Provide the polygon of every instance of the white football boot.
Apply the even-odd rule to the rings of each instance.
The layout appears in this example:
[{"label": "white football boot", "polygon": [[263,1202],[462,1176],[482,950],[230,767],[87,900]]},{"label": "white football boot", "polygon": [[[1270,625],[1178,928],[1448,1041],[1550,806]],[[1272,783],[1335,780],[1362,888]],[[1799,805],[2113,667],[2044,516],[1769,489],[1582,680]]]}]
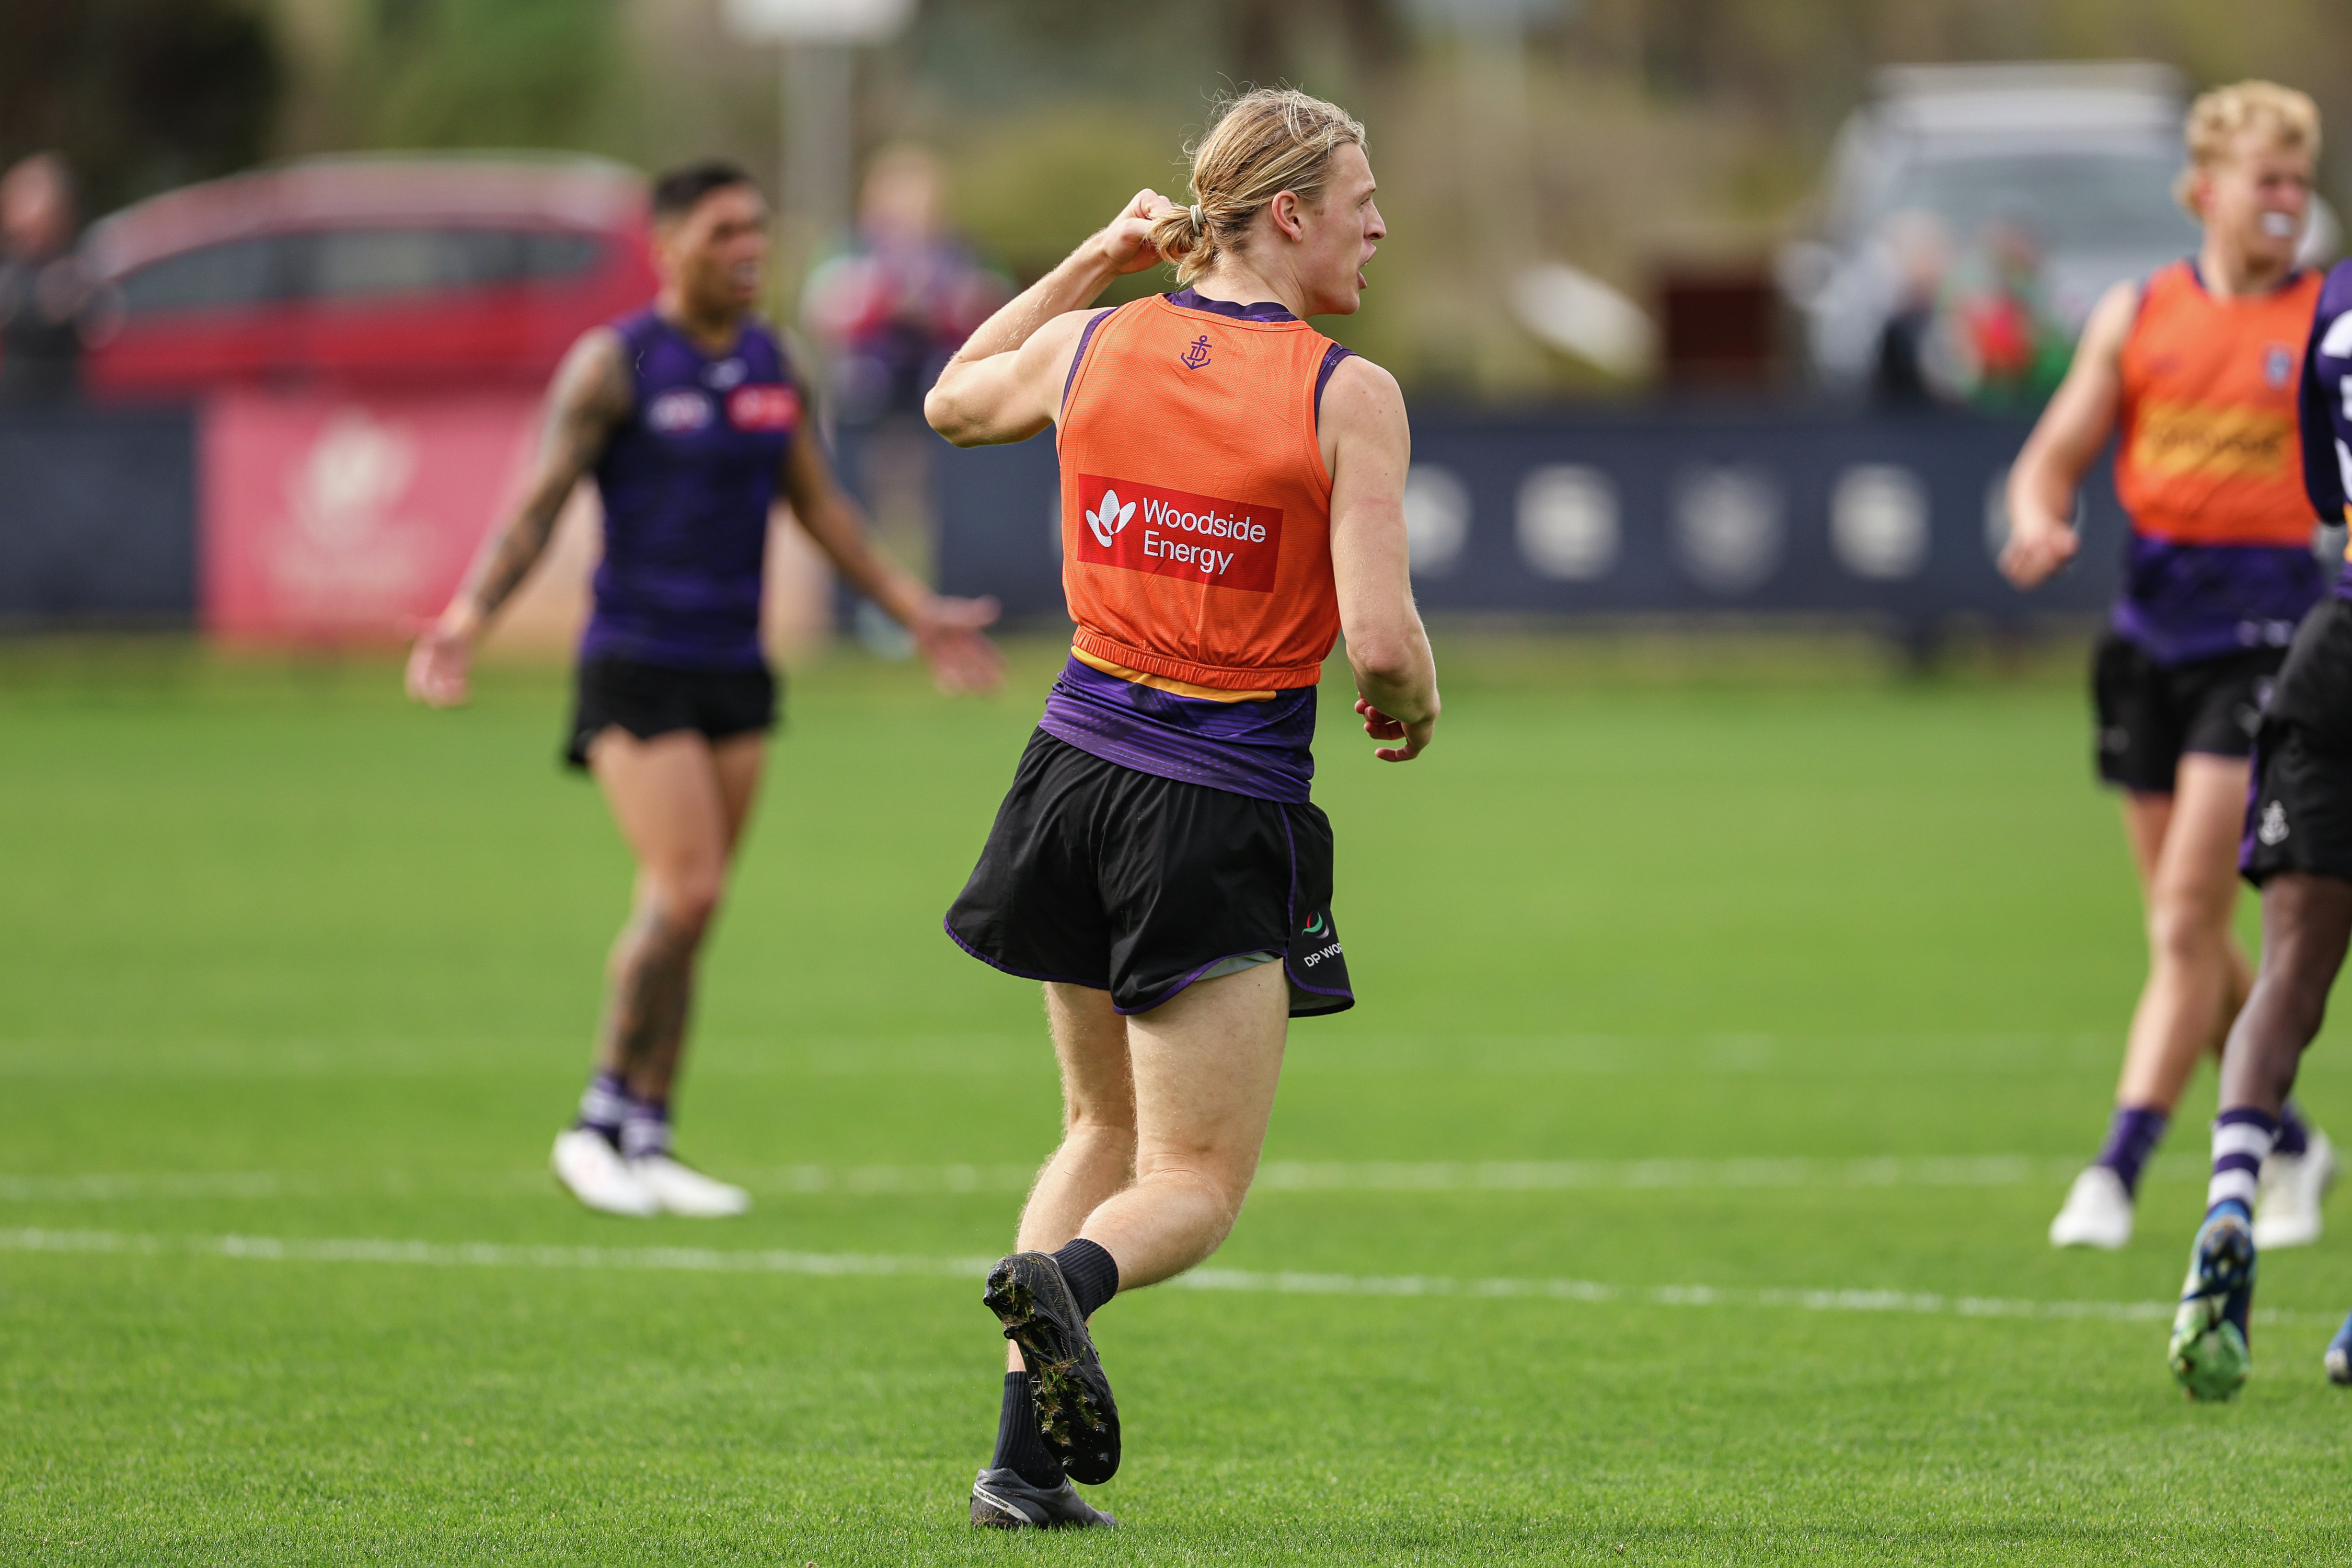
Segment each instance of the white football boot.
[{"label": "white football boot", "polygon": [[730,1217],[746,1213],[751,1205],[751,1194],[741,1187],[719,1181],[689,1168],[667,1153],[656,1153],[627,1161],[628,1173],[663,1213],[689,1217]]},{"label": "white football boot", "polygon": [[2305,1154],[2288,1155],[2274,1152],[2264,1160],[2259,1175],[2253,1234],[2257,1251],[2311,1245],[2322,1232],[2322,1201],[2339,1173],[2339,1162],[2331,1142],[2319,1130],[2312,1129]]},{"label": "white football boot", "polygon": [[550,1160],[556,1178],[584,1205],[598,1212],[631,1217],[648,1217],[659,1212],[659,1205],[604,1136],[585,1128],[572,1128],[557,1135]]},{"label": "white football boot", "polygon": [[2049,1239],[2054,1247],[2090,1247],[2111,1250],[2121,1249],[2130,1242],[2134,1226],[2134,1202],[2114,1170],[2095,1163],[2078,1173],[2060,1211],[2049,1227]]}]

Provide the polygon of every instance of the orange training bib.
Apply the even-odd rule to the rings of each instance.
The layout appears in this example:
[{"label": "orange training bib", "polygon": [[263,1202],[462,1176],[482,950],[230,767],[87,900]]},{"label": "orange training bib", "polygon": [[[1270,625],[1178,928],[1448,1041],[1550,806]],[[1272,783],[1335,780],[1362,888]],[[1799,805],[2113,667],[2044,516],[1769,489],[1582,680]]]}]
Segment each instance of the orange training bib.
[{"label": "orange training bib", "polygon": [[1329,479],[1318,448],[1314,402],[1317,375],[1330,341],[1299,321],[1248,321],[1177,306],[1158,295],[1120,307],[1097,323],[1071,374],[1059,424],[1064,583],[1078,651],[1125,669],[1223,690],[1280,689],[1315,684],[1339,630],[1329,546]]},{"label": "orange training bib", "polygon": [[2118,496],[2138,532],[2179,545],[2307,545],[2315,519],[2303,491],[2295,399],[2302,356],[2322,278],[2308,270],[2259,299],[2218,300],[2207,292],[2189,261],[2162,267],[2150,277],[2121,357],[2122,390],[2116,475]]}]

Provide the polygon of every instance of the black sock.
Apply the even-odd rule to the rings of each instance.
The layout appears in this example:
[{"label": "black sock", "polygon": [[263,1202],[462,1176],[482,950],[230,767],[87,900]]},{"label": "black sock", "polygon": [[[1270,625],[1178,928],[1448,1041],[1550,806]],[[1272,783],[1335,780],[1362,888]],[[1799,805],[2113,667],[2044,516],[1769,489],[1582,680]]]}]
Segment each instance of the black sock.
[{"label": "black sock", "polygon": [[1045,1447],[1038,1433],[1028,1373],[1010,1371],[1005,1376],[998,1432],[992,1468],[1013,1468],[1027,1484],[1047,1489],[1058,1488],[1066,1479],[1063,1468]]},{"label": "black sock", "polygon": [[1075,1297],[1082,1317],[1091,1317],[1094,1311],[1118,1293],[1118,1269],[1111,1255],[1097,1244],[1079,1237],[1052,1255]]}]

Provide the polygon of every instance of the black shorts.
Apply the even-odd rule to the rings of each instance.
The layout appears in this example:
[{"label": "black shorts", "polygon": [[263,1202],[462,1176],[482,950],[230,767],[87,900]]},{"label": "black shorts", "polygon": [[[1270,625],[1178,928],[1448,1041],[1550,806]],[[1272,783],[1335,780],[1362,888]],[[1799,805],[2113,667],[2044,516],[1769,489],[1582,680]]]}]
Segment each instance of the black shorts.
[{"label": "black shorts", "polygon": [[2352,880],[2352,604],[2330,597],[2307,615],[2292,645],[2258,736],[2241,863],[2244,878],[2257,886],[2277,871],[2303,872]]},{"label": "black shorts", "polygon": [[680,731],[698,731],[714,742],[773,728],[777,715],[777,683],[770,669],[696,670],[669,668],[612,656],[584,659],[577,669],[574,709],[563,757],[572,767],[586,768],[590,745],[607,727],[617,726],[640,741]]},{"label": "black shorts", "polygon": [[2103,781],[2140,794],[2173,794],[2179,758],[2191,752],[2242,758],[2249,755],[2271,688],[2285,657],[2284,648],[2262,647],[2174,666],[2160,665],[2126,638],[2111,629],[2098,641],[2092,658],[2097,772]]},{"label": "black shorts", "polygon": [[974,957],[1015,975],[1107,990],[1121,1014],[1147,1012],[1231,961],[1277,953],[1290,984],[1292,1017],[1340,1011],[1354,1005],[1344,957],[1330,913],[1334,847],[1328,819],[1315,805],[1269,801],[1136,771],[1093,756],[1041,731],[1033,734],[971,879],[945,918],[947,933]]}]

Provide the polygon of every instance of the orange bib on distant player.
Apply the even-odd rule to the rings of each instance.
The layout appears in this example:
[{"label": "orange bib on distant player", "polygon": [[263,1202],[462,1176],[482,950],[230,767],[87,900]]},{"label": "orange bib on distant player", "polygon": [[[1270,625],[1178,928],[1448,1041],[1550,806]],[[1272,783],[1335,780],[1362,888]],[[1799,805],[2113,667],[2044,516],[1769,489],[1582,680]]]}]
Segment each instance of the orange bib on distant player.
[{"label": "orange bib on distant player", "polygon": [[2315,520],[2302,484],[2296,402],[2302,356],[2323,279],[2316,271],[2304,271],[2281,288],[2256,299],[2218,300],[2205,290],[2189,261],[2162,267],[2150,277],[2121,357],[2122,390],[2116,478],[2119,499],[2138,532],[2179,544],[2307,546]]},{"label": "orange bib on distant player", "polygon": [[1315,684],[1339,630],[1329,542],[1330,479],[1319,454],[1315,404],[1317,374],[1331,342],[1301,321],[1252,321],[1179,307],[1159,295],[1121,307],[1098,323],[1071,374],[1059,429],[1064,582],[1078,651],[1123,668],[1226,691],[1279,689]]}]

